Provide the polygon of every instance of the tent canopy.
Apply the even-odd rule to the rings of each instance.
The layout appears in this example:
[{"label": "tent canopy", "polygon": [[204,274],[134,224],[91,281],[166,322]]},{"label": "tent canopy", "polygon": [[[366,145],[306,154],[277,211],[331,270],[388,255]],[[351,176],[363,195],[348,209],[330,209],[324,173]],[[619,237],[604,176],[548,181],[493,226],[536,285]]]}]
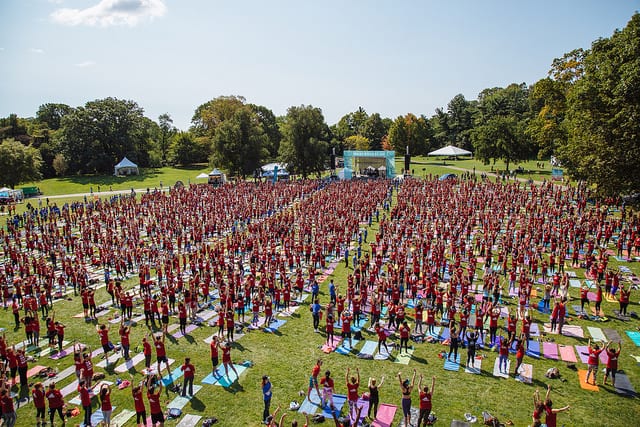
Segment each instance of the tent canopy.
[{"label": "tent canopy", "polygon": [[197,176],[196,175],[196,179],[207,179],[209,175],[205,173],[202,173]]},{"label": "tent canopy", "polygon": [[223,174],[223,172],[216,168],[215,168],[207,175],[210,176],[222,176]]},{"label": "tent canopy", "polygon": [[119,163],[114,166],[114,175],[118,176],[119,175],[134,175],[132,174],[139,175],[139,170],[137,165],[131,161],[125,156]]},{"label": "tent canopy", "polygon": [[434,151],[428,153],[429,156],[451,156],[455,157],[460,156],[471,155],[471,152],[452,145],[449,145]]},{"label": "tent canopy", "polygon": [[278,170],[286,170],[286,169],[288,165],[283,163],[268,163],[270,164],[263,165],[261,168],[263,172],[273,171],[277,167]]}]

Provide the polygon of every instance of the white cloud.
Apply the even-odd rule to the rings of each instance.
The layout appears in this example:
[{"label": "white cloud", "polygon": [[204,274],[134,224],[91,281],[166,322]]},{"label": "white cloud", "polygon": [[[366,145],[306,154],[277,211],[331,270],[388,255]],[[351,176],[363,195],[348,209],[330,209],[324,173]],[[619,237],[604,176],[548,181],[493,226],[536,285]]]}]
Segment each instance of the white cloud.
[{"label": "white cloud", "polygon": [[0,51],[4,51],[6,49],[4,47],[0,47]]},{"label": "white cloud", "polygon": [[121,25],[136,26],[141,20],[150,19],[163,16],[167,9],[162,0],[101,0],[98,4],[88,8],[82,9],[61,8],[56,10],[51,14],[51,18],[56,22],[65,25],[75,26],[80,25],[108,27],[108,26]]},{"label": "white cloud", "polygon": [[84,61],[79,63],[73,64],[77,67],[82,68],[91,67],[96,65],[96,63],[95,61],[87,60],[89,61]]},{"label": "white cloud", "polygon": [[44,52],[44,50],[39,48],[30,48],[30,50],[29,51],[33,53],[39,54],[43,54]]}]

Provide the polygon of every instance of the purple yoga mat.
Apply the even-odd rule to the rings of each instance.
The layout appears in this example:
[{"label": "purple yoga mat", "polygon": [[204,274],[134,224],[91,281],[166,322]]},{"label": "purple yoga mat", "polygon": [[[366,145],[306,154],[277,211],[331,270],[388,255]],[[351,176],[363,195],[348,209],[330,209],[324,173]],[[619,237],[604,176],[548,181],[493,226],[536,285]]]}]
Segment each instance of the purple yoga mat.
[{"label": "purple yoga mat", "polygon": [[543,345],[543,354],[545,358],[557,360],[559,357],[558,352],[558,348],[556,343],[548,342],[544,342]]},{"label": "purple yoga mat", "polygon": [[576,345],[575,348],[581,361],[581,362],[586,364],[588,361],[589,356],[588,355],[588,346],[582,346]]},{"label": "purple yoga mat", "polygon": [[[189,333],[193,331],[198,328],[198,326],[194,324],[191,324],[185,327],[186,332]],[[178,339],[184,336],[182,333],[182,332],[179,331],[172,335],[175,339]]]}]

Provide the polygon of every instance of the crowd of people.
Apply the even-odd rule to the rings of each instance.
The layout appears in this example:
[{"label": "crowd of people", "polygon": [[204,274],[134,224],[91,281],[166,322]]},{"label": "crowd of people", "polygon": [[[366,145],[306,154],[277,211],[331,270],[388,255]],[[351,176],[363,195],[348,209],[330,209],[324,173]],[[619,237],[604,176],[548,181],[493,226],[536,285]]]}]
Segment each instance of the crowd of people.
[{"label": "crowd of people", "polygon": [[[333,343],[335,323],[340,325],[342,338],[351,341],[351,324],[366,314],[378,338],[378,350],[388,350],[387,334],[396,331],[406,352],[411,334],[431,333],[435,325],[447,321],[451,338],[448,356],[457,357],[459,343],[485,341],[484,324],[488,323],[488,342],[502,350],[518,347],[516,375],[529,337],[534,289],[542,285],[542,308],[550,311],[552,328],[562,332],[570,279],[564,263],[584,269],[597,296],[595,313],[600,314],[602,298],[619,298],[620,314],[625,316],[632,289],[619,272],[609,267],[610,256],[629,257],[640,255],[640,217],[612,206],[588,203],[589,191],[581,186],[564,190],[551,184],[525,186],[516,182],[412,180],[401,182],[378,180],[326,183],[311,180],[270,184],[241,183],[214,188],[200,185],[101,200],[40,208],[12,218],[0,232],[3,268],[0,272],[3,306],[12,309],[16,329],[24,327],[26,346],[17,349],[4,338],[0,343],[0,355],[7,363],[9,382],[27,369],[20,357],[28,344],[40,344],[40,320],[44,320],[51,350],[61,352],[65,326],[55,315],[54,301],[73,293],[86,319],[97,319],[96,288],[101,283],[122,316],[117,338],[128,361],[133,305],[142,304],[146,326],[161,330],[152,338],[142,340],[146,369],[151,368],[152,347],[156,349],[157,375],[163,366],[169,371],[164,343],[171,315],[178,316],[181,333],[203,303],[217,297],[218,333],[211,343],[212,370],[216,369],[220,350],[226,375],[235,370],[230,355],[236,321],[244,321],[245,308],[250,307],[252,324],[264,315],[270,323],[274,309],[289,310],[291,301],[310,291],[314,330],[319,332],[323,312],[328,343]],[[345,283],[329,284],[329,301],[320,305],[320,276],[330,259],[342,258],[350,273]],[[144,404],[135,399],[145,387],[154,424],[163,425],[154,398],[162,386],[153,375],[133,394],[137,412],[144,412]],[[91,348],[76,351],[80,393],[91,388]],[[499,334],[500,306],[509,295],[517,298],[517,308],[509,314],[506,337]],[[96,326],[106,360],[115,349],[106,324]],[[122,285],[131,276],[138,278],[134,289]],[[360,385],[359,374],[351,378],[347,372],[347,383]],[[400,382],[410,395],[414,380]],[[375,220],[380,226],[373,236],[368,228]],[[194,373],[195,367],[185,360],[186,372]],[[410,313],[407,300],[419,301]],[[309,387],[318,387],[318,370]],[[475,360],[470,345],[467,364]]]}]

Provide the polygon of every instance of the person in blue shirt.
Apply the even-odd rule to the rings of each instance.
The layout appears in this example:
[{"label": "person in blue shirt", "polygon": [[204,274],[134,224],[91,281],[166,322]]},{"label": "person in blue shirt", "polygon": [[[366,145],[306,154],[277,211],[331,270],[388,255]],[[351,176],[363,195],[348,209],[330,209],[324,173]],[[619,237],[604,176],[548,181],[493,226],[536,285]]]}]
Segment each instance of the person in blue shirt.
[{"label": "person in blue shirt", "polygon": [[322,308],[319,302],[319,299],[316,298],[312,304],[310,308],[313,318],[313,324],[314,332],[318,332],[319,323],[320,319],[320,315]]},{"label": "person in blue shirt", "polygon": [[262,378],[262,390],[264,405],[263,420],[266,424],[268,418],[270,414],[270,405],[272,394],[272,385],[268,376],[264,375]]},{"label": "person in blue shirt", "polygon": [[332,278],[330,281],[329,287],[330,301],[334,306],[336,303],[336,298],[337,296],[336,287]]},{"label": "person in blue shirt", "polygon": [[312,293],[312,299],[314,302],[317,298],[319,293],[319,285],[317,281],[314,278],[311,289]]}]

